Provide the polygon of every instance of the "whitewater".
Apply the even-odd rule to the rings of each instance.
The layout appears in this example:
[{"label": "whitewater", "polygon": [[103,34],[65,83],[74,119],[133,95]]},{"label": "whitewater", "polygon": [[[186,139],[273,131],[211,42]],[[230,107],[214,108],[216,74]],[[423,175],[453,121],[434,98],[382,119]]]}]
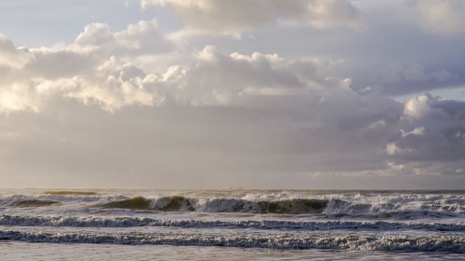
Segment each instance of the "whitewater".
[{"label": "whitewater", "polygon": [[316,191],[294,190],[146,190],[100,189],[86,190],[4,189],[0,192],[0,260],[59,260],[68,259],[91,260],[248,260],[348,260],[352,259],[373,260],[402,260],[409,259],[448,260],[465,260],[465,191]]}]

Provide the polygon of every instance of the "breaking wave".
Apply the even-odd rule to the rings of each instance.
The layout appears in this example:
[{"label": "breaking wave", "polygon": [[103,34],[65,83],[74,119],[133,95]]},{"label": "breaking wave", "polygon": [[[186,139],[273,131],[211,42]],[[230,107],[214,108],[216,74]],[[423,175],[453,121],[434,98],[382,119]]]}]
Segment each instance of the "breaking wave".
[{"label": "breaking wave", "polygon": [[465,253],[465,238],[460,236],[433,236],[429,237],[405,235],[355,235],[308,234],[304,236],[292,234],[281,235],[277,237],[273,235],[253,234],[230,235],[218,234],[204,234],[200,235],[163,233],[150,234],[124,233],[117,234],[109,233],[79,233],[63,232],[59,233],[43,232],[12,231],[0,231],[0,240],[52,243],[95,243],[141,245],[141,244],[187,246],[218,246],[252,248],[295,249],[323,249],[365,251],[418,251],[425,252],[430,251],[456,253]]},{"label": "breaking wave", "polygon": [[16,208],[38,208],[42,209],[46,207],[53,212],[55,207],[58,211],[69,209],[76,211],[97,211],[104,208],[107,214],[113,210],[155,211],[166,212],[237,213],[290,215],[294,214],[303,215],[312,215],[316,217],[331,219],[398,220],[465,218],[465,197],[462,193],[448,194],[426,194],[418,193],[392,194],[384,193],[375,194],[358,194],[354,193],[336,194],[297,194],[261,194],[256,192],[240,194],[230,193],[231,197],[222,192],[191,194],[187,193],[164,196],[145,196],[128,197],[128,195],[100,193],[89,191],[48,191],[33,195],[5,195],[0,198],[0,209]]},{"label": "breaking wave", "polygon": [[290,214],[322,213],[327,204],[327,200],[309,199],[294,199],[275,201],[253,201],[231,198],[217,198],[201,200],[188,198],[181,196],[177,196],[163,197],[153,200],[138,196],[130,199],[115,201],[96,205],[96,207],[109,208],[118,208],[138,210],[178,211],[193,211],[216,212],[236,212],[259,213]]},{"label": "breaking wave", "polygon": [[241,229],[245,228],[264,229],[297,230],[308,230],[312,231],[316,230],[320,231],[325,230],[375,230],[379,231],[408,230],[445,231],[465,232],[465,223],[458,224],[450,223],[437,223],[403,222],[369,221],[333,220],[309,221],[258,220],[239,220],[235,221],[219,220],[214,221],[189,219],[185,220],[167,219],[157,219],[144,217],[107,217],[85,216],[79,217],[71,216],[28,216],[0,215],[0,225],[9,226],[41,226],[64,227],[130,227],[153,226],[195,228],[218,228]]},{"label": "breaking wave", "polygon": [[258,214],[309,214],[323,218],[338,219],[373,219],[382,220],[386,219],[399,220],[465,218],[465,196],[459,194],[447,195],[428,195],[418,194],[413,196],[408,194],[402,195],[382,195],[378,197],[368,197],[364,195],[319,195],[315,197],[291,197],[287,196],[261,197],[246,195],[227,197],[204,195],[199,196],[185,195],[178,195],[151,197],[143,196],[129,197],[121,195],[115,195],[93,194],[97,192],[63,191],[48,191],[35,196],[25,195],[8,195],[0,198],[0,209],[11,208],[39,208],[48,207],[52,211],[55,206],[60,206],[60,209],[86,210],[87,209],[120,209],[167,212],[195,212],[214,213],[227,212]]}]

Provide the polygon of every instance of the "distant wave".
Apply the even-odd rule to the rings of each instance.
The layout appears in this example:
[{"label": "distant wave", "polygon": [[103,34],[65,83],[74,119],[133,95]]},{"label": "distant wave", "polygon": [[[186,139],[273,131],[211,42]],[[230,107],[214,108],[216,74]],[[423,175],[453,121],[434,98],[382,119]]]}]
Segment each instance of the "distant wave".
[{"label": "distant wave", "polygon": [[117,234],[96,232],[83,234],[67,232],[54,233],[46,232],[30,232],[10,230],[11,231],[0,231],[0,240],[6,240],[32,242],[71,243],[90,243],[123,244],[135,245],[140,244],[187,246],[220,246],[231,247],[287,249],[322,249],[368,251],[397,251],[424,252],[428,251],[456,253],[465,253],[465,238],[460,236],[429,236],[431,237],[408,235],[359,235],[355,234],[345,235],[317,234],[309,234],[305,236],[289,234],[281,235],[277,237],[273,235],[248,234],[234,235],[204,234],[200,235],[163,233],[145,234],[121,233]]},{"label": "distant wave", "polygon": [[214,221],[189,219],[187,220],[159,219],[136,217],[105,217],[85,216],[77,217],[55,216],[28,216],[0,215],[0,225],[9,226],[51,226],[58,227],[62,226],[67,227],[129,227],[152,226],[177,227],[190,228],[219,228],[240,229],[244,228],[265,229],[296,230],[316,230],[320,231],[325,230],[355,230],[353,231],[366,230],[390,231],[397,230],[416,230],[465,232],[465,223],[461,224],[435,223],[406,222],[366,221],[331,220],[311,221],[305,221],[257,220],[224,221]]},{"label": "distant wave", "polygon": [[47,191],[42,194],[51,195],[97,195],[100,193],[88,191],[74,191],[63,190],[59,191]]}]

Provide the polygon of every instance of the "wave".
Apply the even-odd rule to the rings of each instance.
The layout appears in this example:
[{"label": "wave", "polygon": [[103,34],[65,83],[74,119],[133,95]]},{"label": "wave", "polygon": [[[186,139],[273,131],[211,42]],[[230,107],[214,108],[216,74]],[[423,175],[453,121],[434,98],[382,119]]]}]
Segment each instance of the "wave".
[{"label": "wave", "polygon": [[243,192],[205,191],[188,191],[178,194],[165,196],[163,191],[157,196],[148,196],[146,191],[140,196],[130,198],[119,191],[114,193],[107,191],[103,194],[94,195],[97,192],[67,191],[48,191],[40,194],[12,195],[0,196],[0,208],[5,209],[9,207],[42,207],[49,206],[51,212],[55,206],[60,205],[59,211],[69,209],[87,211],[94,211],[93,208],[116,209],[174,212],[200,212],[209,213],[230,212],[260,214],[294,214],[311,215],[329,219],[378,219],[407,220],[457,218],[465,218],[465,194],[403,193],[405,194],[343,192],[337,193],[295,192],[275,192],[247,191]]},{"label": "wave", "polygon": [[64,191],[47,191],[42,194],[51,195],[61,195],[59,196],[66,195],[75,195],[79,196],[80,195],[85,196],[94,195],[98,195],[100,194],[96,192],[86,191],[66,191],[62,190]]},{"label": "wave", "polygon": [[290,234],[282,235],[278,237],[272,235],[250,234],[233,235],[225,234],[204,234],[200,235],[192,234],[179,234],[165,233],[147,234],[121,233],[117,234],[96,232],[92,233],[78,233],[62,232],[61,233],[12,231],[0,231],[0,240],[52,243],[95,243],[141,245],[141,244],[158,245],[193,246],[215,246],[252,248],[295,249],[326,249],[360,251],[399,251],[422,252],[432,251],[436,252],[465,253],[465,238],[460,236],[422,236],[400,235],[358,235],[354,234],[348,235],[310,234],[305,236]]},{"label": "wave", "polygon": [[142,197],[135,197],[130,199],[117,201],[110,202],[108,203],[95,205],[96,207],[109,208],[118,208],[133,209],[137,210],[138,209],[149,209],[150,207],[150,201]]},{"label": "wave", "polygon": [[461,218],[465,217],[465,205],[462,199],[458,200],[432,199],[431,198],[422,200],[402,199],[402,197],[389,200],[370,201],[366,202],[367,200],[360,202],[354,199],[347,200],[335,199],[330,200],[324,212],[327,218],[376,219],[384,219],[407,220],[421,219],[425,218],[432,219],[455,218]]},{"label": "wave", "polygon": [[215,198],[211,199],[208,199],[198,204],[198,209],[207,212],[240,212],[259,213],[263,214],[267,213],[280,214],[297,214],[318,213],[322,213],[328,202],[327,200],[311,199],[293,199],[273,201],[253,201],[240,199]]},{"label": "wave", "polygon": [[366,230],[386,231],[401,230],[443,231],[465,232],[465,224],[449,223],[430,223],[406,222],[366,221],[326,220],[312,221],[253,220],[225,221],[192,220],[194,219],[183,220],[143,218],[139,217],[106,217],[84,216],[80,217],[58,216],[32,216],[0,215],[0,225],[7,226],[31,226],[74,227],[130,227],[153,226],[171,227],[194,228],[218,228],[241,229],[245,228],[262,229],[301,230],[317,231],[332,230],[351,230],[355,231]]},{"label": "wave", "polygon": [[49,200],[27,199],[29,200],[18,200],[11,203],[10,205],[16,207],[25,208],[42,207],[54,205],[60,205],[60,202],[56,201]]},{"label": "wave", "polygon": [[109,208],[119,208],[137,210],[148,210],[171,211],[180,211],[184,207],[188,209],[193,211],[192,205],[189,200],[181,196],[162,197],[158,199],[154,200],[147,199],[141,196],[137,196],[130,199],[114,201],[102,204],[95,205],[96,207]]},{"label": "wave", "polygon": [[116,201],[95,205],[96,207],[109,208],[118,208],[138,210],[178,211],[193,211],[216,212],[236,212],[259,213],[290,214],[322,213],[327,204],[327,200],[309,199],[293,199],[277,201],[253,201],[231,198],[217,198],[202,200],[186,198],[185,197],[176,195],[177,196],[163,197],[152,200],[140,196],[129,199]]},{"label": "wave", "polygon": [[300,198],[281,200],[249,200],[241,198],[223,198],[219,197],[205,198],[192,198],[176,195],[151,199],[140,197],[135,197],[128,199],[113,201],[95,205],[94,207],[121,209],[163,211],[191,211],[212,213],[227,212],[252,213],[255,214],[317,214],[323,217],[334,219],[380,219],[411,220],[427,218],[439,219],[446,218],[458,218],[465,217],[465,207],[455,202],[450,203],[436,204],[421,202],[414,206],[406,207],[400,203],[381,203],[377,202],[367,203],[360,203],[354,200],[350,201],[338,199],[316,199]]}]

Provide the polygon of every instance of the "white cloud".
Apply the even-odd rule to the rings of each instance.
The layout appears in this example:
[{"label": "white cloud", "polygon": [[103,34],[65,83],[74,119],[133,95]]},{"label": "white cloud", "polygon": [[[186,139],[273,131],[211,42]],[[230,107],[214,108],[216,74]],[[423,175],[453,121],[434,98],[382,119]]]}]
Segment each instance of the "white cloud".
[{"label": "white cloud", "polygon": [[122,31],[113,33],[110,29],[109,25],[100,23],[96,23],[87,25],[82,33],[76,38],[75,43],[76,47],[80,49],[97,49],[101,52],[113,55],[121,55],[119,56],[129,55],[133,58],[142,55],[162,53],[168,51],[172,48],[173,44],[163,37],[159,32],[158,26],[155,20],[150,21],[140,21],[135,24],[128,25],[126,29]]},{"label": "white cloud", "polygon": [[27,49],[19,49],[15,47],[13,43],[2,34],[0,32],[0,68],[4,67],[16,69],[20,69],[26,64],[33,61],[34,57],[31,55]]},{"label": "white cloud", "polygon": [[10,114],[12,112],[25,111],[29,110],[35,112],[39,111],[39,107],[41,106],[41,102],[38,98],[32,82],[22,81],[17,81],[19,82],[8,84],[0,84],[0,113]]},{"label": "white cloud", "polygon": [[410,135],[423,135],[425,131],[425,128],[423,127],[418,127],[413,130],[408,132],[407,132],[403,130],[401,130],[402,136],[404,138]]},{"label": "white cloud", "polygon": [[[65,92],[64,97],[73,98],[86,104],[92,103],[96,103],[102,106],[102,108],[109,111],[113,111],[124,107],[133,105],[150,106],[154,105],[154,100],[153,93],[145,88],[143,84],[145,78],[144,74],[133,67],[129,65],[120,65],[115,59],[111,59],[96,69],[95,81],[90,82],[75,77],[78,81],[75,85],[79,88]],[[130,75],[135,72],[138,73]]]},{"label": "white cloud", "polygon": [[430,106],[429,107],[430,97],[431,96],[423,95],[422,96],[414,97],[408,100],[405,104],[404,111],[404,115],[405,115],[412,118],[419,119],[426,117],[432,110]]},{"label": "white cloud", "polygon": [[46,105],[46,100],[55,96],[74,99],[86,104],[99,104],[104,110],[113,111],[132,105],[150,106],[163,103],[164,97],[158,95],[151,82],[153,75],[146,75],[144,71],[131,64],[131,61],[141,55],[168,52],[173,44],[158,34],[156,22],[152,21],[141,21],[120,32],[113,33],[107,24],[91,24],[85,27],[84,32],[79,35],[74,43],[68,44],[60,44],[50,48],[45,47],[30,49],[17,49],[10,40],[3,36],[0,37],[0,67],[4,72],[3,87],[0,93],[0,107],[2,112],[30,110],[38,112]]}]

